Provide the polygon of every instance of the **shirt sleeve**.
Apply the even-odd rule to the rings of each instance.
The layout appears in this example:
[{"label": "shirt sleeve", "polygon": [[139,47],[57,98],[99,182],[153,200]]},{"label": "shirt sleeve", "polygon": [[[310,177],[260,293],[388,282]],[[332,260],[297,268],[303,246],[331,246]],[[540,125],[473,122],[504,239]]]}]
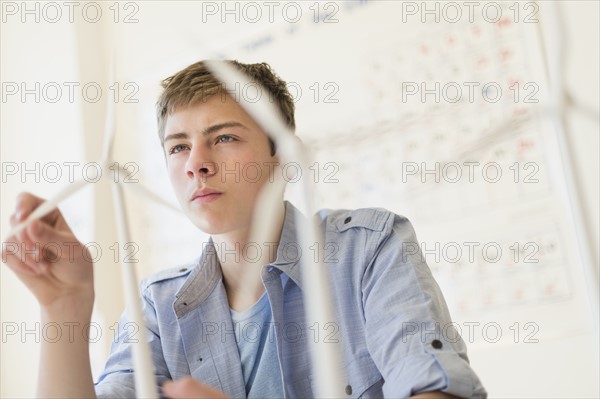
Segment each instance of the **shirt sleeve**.
[{"label": "shirt sleeve", "polygon": [[135,398],[134,368],[132,354],[132,344],[141,339],[145,339],[149,342],[153,366],[154,366],[157,388],[165,382],[170,376],[163,354],[155,309],[150,300],[142,294],[142,309],[146,325],[145,331],[141,331],[138,325],[127,318],[126,312],[121,316],[118,326],[118,333],[111,346],[111,351],[103,371],[95,385],[96,394],[98,398]]},{"label": "shirt sleeve", "polygon": [[380,244],[363,277],[362,285],[368,350],[385,380],[383,390],[385,397],[407,397],[421,393],[438,390],[464,398],[487,398],[487,392],[470,366],[466,351],[466,345],[453,326],[443,295],[421,253],[413,227],[409,220],[401,216],[394,215],[392,231]]}]

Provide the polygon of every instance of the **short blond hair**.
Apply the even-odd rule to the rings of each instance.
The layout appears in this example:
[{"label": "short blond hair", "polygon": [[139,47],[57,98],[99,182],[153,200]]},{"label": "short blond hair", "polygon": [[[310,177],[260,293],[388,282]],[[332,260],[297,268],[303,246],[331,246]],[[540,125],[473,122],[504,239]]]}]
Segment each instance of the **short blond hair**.
[{"label": "short blond hair", "polygon": [[[159,140],[164,144],[164,139],[166,120],[177,108],[196,104],[205,101],[216,94],[226,94],[225,87],[207,69],[203,60],[189,66],[174,75],[163,80],[161,84],[163,91],[156,104]],[[232,59],[227,61],[249,76],[252,81],[261,85],[269,91],[270,98],[279,108],[286,124],[291,130],[295,132],[295,121],[294,114],[295,108],[294,101],[287,88],[287,84],[277,75],[267,63],[245,64]],[[272,156],[275,152],[275,148],[273,143],[270,139]]]}]

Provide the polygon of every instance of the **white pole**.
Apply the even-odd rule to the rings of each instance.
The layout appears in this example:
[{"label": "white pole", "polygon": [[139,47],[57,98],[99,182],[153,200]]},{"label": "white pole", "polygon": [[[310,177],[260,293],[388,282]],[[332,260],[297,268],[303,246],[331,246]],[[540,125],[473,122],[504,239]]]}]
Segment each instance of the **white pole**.
[{"label": "white pole", "polygon": [[[313,217],[312,194],[312,182],[304,177],[303,191],[308,221],[298,223],[298,235],[304,255],[301,260],[306,318],[313,325],[317,325],[319,329],[326,328],[326,323],[336,323],[332,298],[329,288],[329,276],[321,261],[313,261],[309,255],[311,245],[320,245],[318,227]],[[256,102],[248,102],[243,96],[239,96],[239,103],[257,122],[276,144],[282,163],[298,162],[303,170],[307,170],[307,155],[305,149],[283,122],[278,109],[267,100],[268,96],[263,96]],[[320,339],[315,342],[311,341],[310,352],[315,379],[316,397],[331,398],[346,397],[341,360],[342,356],[339,343],[326,342]],[[227,87],[235,87],[238,82],[243,88],[248,84],[252,84],[246,75],[225,62],[219,61],[208,61],[206,67]],[[251,226],[260,235],[270,226]],[[271,190],[271,195],[275,194],[278,190]]]},{"label": "white pole", "polygon": [[115,208],[115,216],[118,229],[119,243],[119,254],[122,272],[124,288],[127,306],[127,311],[129,320],[135,323],[142,335],[131,344],[134,369],[134,373],[136,393],[137,398],[148,398],[157,399],[158,395],[156,382],[149,345],[146,338],[146,328],[140,303],[141,299],[139,291],[135,268],[135,263],[127,262],[128,249],[133,247],[129,237],[129,228],[124,203],[124,199],[121,185],[114,181],[113,188],[113,196]]}]

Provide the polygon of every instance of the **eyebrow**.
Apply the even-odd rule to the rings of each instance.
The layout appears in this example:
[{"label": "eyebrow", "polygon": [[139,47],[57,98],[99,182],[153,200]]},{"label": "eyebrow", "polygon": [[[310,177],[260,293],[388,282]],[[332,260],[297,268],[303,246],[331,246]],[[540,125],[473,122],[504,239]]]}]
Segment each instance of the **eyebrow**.
[{"label": "eyebrow", "polygon": [[[204,136],[207,136],[216,132],[220,130],[235,127],[240,127],[247,130],[247,127],[241,123],[231,121],[233,122],[226,122],[210,126],[200,133]],[[181,132],[177,133],[173,133],[165,137],[163,144],[170,140],[181,139],[185,139],[189,138],[189,134],[185,132]]]}]

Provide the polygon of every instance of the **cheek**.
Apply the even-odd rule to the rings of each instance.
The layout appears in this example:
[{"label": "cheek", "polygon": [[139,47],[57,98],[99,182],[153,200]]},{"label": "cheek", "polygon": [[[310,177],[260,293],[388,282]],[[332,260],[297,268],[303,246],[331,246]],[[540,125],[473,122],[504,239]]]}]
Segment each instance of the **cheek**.
[{"label": "cheek", "polygon": [[260,163],[256,162],[250,162],[241,165],[241,176],[245,184],[255,185],[259,185],[261,181],[265,180],[265,173],[264,169]]},{"label": "cheek", "polygon": [[169,177],[171,183],[174,187],[176,179],[177,175],[175,171],[174,165],[171,163],[167,163],[167,173]]},{"label": "cheek", "polygon": [[245,186],[245,190],[258,191],[264,184],[268,184],[272,179],[271,175],[275,167],[273,162],[269,159],[257,160],[253,158],[250,160],[238,161],[239,169],[238,168],[241,179],[240,183]]},{"label": "cheek", "polygon": [[179,197],[181,191],[184,187],[185,180],[186,176],[182,166],[178,164],[181,162],[169,162],[167,165],[167,171],[171,184],[174,189],[177,196]]}]

